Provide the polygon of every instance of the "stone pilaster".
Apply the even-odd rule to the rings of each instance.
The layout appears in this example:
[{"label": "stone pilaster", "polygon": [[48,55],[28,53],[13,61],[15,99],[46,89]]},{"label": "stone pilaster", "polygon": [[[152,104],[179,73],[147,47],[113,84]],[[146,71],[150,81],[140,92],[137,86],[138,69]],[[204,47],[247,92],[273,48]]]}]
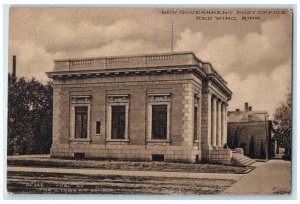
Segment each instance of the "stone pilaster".
[{"label": "stone pilaster", "polygon": [[211,138],[211,144],[213,148],[216,148],[217,146],[216,140],[217,138],[217,101],[216,97],[212,97],[212,107],[211,116],[212,114],[211,120],[212,122]]},{"label": "stone pilaster", "polygon": [[218,148],[222,148],[223,144],[222,146],[222,131],[221,127],[222,129],[221,116],[222,118],[221,111],[221,102],[219,99],[217,102],[217,144]]},{"label": "stone pilaster", "polygon": [[206,160],[207,161],[209,160],[210,150],[212,149],[211,144],[211,100],[212,95],[209,93],[203,93],[201,99],[201,138],[198,138],[201,140],[202,160]]},{"label": "stone pilaster", "polygon": [[201,154],[202,140],[201,142],[202,132],[201,134],[202,126],[202,104],[201,99],[202,101],[202,96],[203,95],[199,94],[198,110],[198,144],[200,152]]},{"label": "stone pilaster", "polygon": [[53,122],[52,127],[53,125],[52,142],[52,147],[53,147],[60,144],[60,140],[61,124],[60,117],[61,99],[61,93],[60,88],[56,87],[53,90]]},{"label": "stone pilaster", "polygon": [[193,89],[193,85],[191,84],[183,84],[183,93],[182,109],[183,115],[182,128],[183,132],[182,134],[183,138],[183,142],[182,145],[187,147],[187,148],[193,145],[194,134],[193,129],[193,123],[194,117],[193,113],[194,109],[194,104],[193,100],[194,98]]},{"label": "stone pilaster", "polygon": [[224,144],[226,143],[227,145],[227,104],[224,104],[224,128],[223,132]]},{"label": "stone pilaster", "polygon": [[222,113],[221,118],[221,142],[222,146],[226,143],[227,143],[225,139],[225,125],[226,127],[225,120],[225,109],[224,105],[225,106],[223,102],[221,105],[221,115]]}]

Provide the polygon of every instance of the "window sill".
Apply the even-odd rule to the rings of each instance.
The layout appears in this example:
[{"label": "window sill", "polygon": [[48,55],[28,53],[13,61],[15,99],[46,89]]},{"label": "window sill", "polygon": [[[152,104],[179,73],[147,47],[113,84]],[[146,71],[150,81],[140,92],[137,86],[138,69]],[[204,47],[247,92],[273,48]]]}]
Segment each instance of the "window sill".
[{"label": "window sill", "polygon": [[72,142],[89,142],[92,140],[89,138],[73,138],[69,140]]},{"label": "window sill", "polygon": [[129,139],[106,139],[106,142],[129,142]]},{"label": "window sill", "polygon": [[147,139],[146,142],[149,143],[171,143],[171,140],[167,139]]}]

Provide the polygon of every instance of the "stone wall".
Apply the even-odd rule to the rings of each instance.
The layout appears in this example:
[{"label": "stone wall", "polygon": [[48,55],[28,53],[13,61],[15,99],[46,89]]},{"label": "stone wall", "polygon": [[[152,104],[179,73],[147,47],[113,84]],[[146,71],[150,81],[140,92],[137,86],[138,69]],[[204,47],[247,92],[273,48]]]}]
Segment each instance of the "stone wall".
[{"label": "stone wall", "polygon": [[[54,80],[54,101],[53,145],[51,151],[51,157],[74,157],[74,153],[85,153],[85,157],[94,158],[107,158],[127,160],[152,160],[152,155],[157,154],[164,155],[165,161],[195,162],[197,158],[201,158],[199,141],[194,141],[193,128],[194,95],[197,94],[201,96],[201,81],[194,77],[193,74],[164,74],[164,75],[112,77],[60,80]],[[170,128],[170,141],[166,142],[147,142],[146,138],[147,132],[147,93],[171,93]],[[108,141],[106,137],[107,133],[106,117],[107,111],[106,94],[130,94],[129,110],[128,133],[129,141]],[[71,140],[70,131],[70,113],[71,109],[70,102],[71,95],[91,95],[91,105],[89,132],[89,141],[76,141]],[[101,121],[101,134],[97,135],[95,125],[97,121]]]},{"label": "stone wall", "polygon": [[232,155],[232,151],[229,149],[213,149],[210,154],[210,163],[227,164],[227,165],[231,164]]}]

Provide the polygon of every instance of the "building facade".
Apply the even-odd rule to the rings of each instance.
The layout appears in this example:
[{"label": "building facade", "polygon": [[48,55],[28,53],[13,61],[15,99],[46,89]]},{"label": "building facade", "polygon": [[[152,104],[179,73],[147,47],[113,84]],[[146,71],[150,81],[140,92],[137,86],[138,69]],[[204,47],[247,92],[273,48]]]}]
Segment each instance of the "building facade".
[{"label": "building facade", "polygon": [[221,163],[229,163],[231,158],[231,150],[222,148],[227,140],[227,106],[232,94],[223,78],[217,73],[209,63],[202,62],[192,53],[171,53],[97,58],[56,60],[53,72],[46,73],[53,79],[53,144],[51,150],[51,157],[71,157],[104,158],[126,160],[143,160],[147,161],[156,160],[189,162],[206,161]]},{"label": "building facade", "polygon": [[251,158],[256,159],[267,159],[272,158],[275,154],[275,142],[272,138],[272,122],[268,118],[268,113],[265,111],[253,111],[251,106],[248,105],[248,103],[245,103],[245,107],[243,111],[237,109],[234,111],[228,111],[228,146],[232,149],[239,148],[243,148],[245,155]]}]

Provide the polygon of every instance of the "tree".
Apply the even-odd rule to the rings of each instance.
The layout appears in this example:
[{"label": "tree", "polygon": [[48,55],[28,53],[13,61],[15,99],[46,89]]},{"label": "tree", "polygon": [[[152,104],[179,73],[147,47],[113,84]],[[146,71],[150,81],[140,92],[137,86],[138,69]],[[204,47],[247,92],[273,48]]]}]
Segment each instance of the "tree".
[{"label": "tree", "polygon": [[30,81],[23,78],[15,79],[9,74],[8,79],[8,141],[8,155],[31,154],[40,154],[49,153],[52,141],[52,86],[49,82],[45,85],[37,81],[33,77]]},{"label": "tree", "polygon": [[254,136],[251,136],[251,138],[249,146],[249,157],[251,158],[255,158],[256,154],[255,156],[255,144],[256,146]]},{"label": "tree", "polygon": [[237,148],[238,148],[239,142],[239,126],[236,126],[236,128],[227,134],[232,135],[233,133],[233,136],[232,137],[228,137],[227,141],[228,147],[232,149]]},{"label": "tree", "polygon": [[276,139],[278,146],[281,147],[285,148],[285,155],[288,159],[289,158],[291,157],[292,139],[292,95],[290,91],[289,91],[286,102],[281,104],[276,110],[274,115],[273,126],[274,139]]},{"label": "tree", "polygon": [[261,141],[260,145],[261,143],[260,151],[260,159],[266,159],[266,154],[265,149],[264,140],[261,140]]},{"label": "tree", "polygon": [[238,148],[239,146],[239,135],[240,131],[239,130],[239,126],[237,126],[237,127],[234,134],[233,144],[233,148]]}]

